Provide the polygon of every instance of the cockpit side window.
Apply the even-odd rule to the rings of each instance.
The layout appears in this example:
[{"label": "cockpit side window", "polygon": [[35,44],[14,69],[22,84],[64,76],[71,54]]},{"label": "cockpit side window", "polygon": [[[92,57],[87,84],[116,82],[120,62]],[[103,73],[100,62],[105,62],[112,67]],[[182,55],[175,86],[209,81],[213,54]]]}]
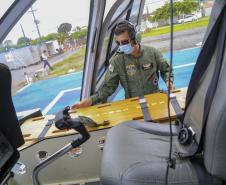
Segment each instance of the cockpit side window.
[{"label": "cockpit side window", "polygon": [[[12,92],[14,104],[20,120],[23,116],[25,111],[40,110],[43,115],[55,113],[66,106],[71,105],[80,100],[80,95],[84,62],[88,27],[90,0],[85,0],[78,2],[73,0],[61,1],[52,1],[38,0],[25,12],[21,11],[22,16],[14,26],[0,45],[0,62],[8,66],[12,74]],[[6,11],[13,1],[7,0],[1,4],[0,11],[0,16]]]},{"label": "cockpit side window", "polygon": [[[100,51],[101,56],[100,57],[98,70],[97,83],[99,80],[100,82],[103,77],[103,75],[109,63],[109,61],[111,57],[115,52],[117,49],[117,47],[114,41],[115,40],[114,35],[114,27],[117,21],[120,20],[128,19],[137,25],[138,19],[137,19],[139,11],[140,5],[140,1],[125,1],[115,10],[114,14],[109,21],[107,31],[105,32],[104,41],[103,47],[101,53]],[[111,8],[109,12],[105,17],[105,22],[106,24],[106,20],[114,7]]]}]

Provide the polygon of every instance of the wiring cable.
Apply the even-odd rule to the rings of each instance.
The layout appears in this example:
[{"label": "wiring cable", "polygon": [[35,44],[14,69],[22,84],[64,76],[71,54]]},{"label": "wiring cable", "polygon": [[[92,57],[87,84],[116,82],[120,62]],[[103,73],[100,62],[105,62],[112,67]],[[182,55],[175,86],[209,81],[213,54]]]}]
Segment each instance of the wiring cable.
[{"label": "wiring cable", "polygon": [[169,156],[168,158],[167,165],[167,167],[165,177],[165,185],[168,185],[168,181],[169,169],[171,168],[175,168],[175,159],[172,158],[172,143],[173,145],[172,138],[173,140],[172,131],[172,123],[170,109],[170,93],[171,77],[172,71],[173,53],[173,0],[170,0],[170,67],[169,65],[170,69],[168,78],[168,89],[167,93],[168,97],[168,114],[169,120],[170,138]]}]

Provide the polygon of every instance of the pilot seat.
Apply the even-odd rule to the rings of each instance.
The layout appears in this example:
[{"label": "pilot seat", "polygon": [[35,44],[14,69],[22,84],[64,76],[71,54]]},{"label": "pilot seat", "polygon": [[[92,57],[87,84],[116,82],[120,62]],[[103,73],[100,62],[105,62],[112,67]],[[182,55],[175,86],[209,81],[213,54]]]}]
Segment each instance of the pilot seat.
[{"label": "pilot seat", "polygon": [[[172,165],[168,170],[168,185],[220,185],[225,184],[226,178],[226,93],[226,54],[225,50],[226,26],[226,1],[215,0],[209,23],[202,47],[189,84],[186,99],[186,105],[183,117],[177,122],[180,124],[172,125]],[[167,167],[169,160],[170,138],[170,132],[169,125],[165,124],[137,121],[127,121],[114,127],[108,132],[104,148],[102,161],[101,178],[102,185],[163,185],[166,183]]]}]

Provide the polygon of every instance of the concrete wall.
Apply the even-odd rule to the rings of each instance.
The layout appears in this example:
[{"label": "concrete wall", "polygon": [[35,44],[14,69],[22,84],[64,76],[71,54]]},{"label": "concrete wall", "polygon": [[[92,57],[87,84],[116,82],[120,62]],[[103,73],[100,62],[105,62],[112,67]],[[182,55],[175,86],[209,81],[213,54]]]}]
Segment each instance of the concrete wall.
[{"label": "concrete wall", "polygon": [[21,48],[17,49],[10,49],[8,52],[0,53],[0,63],[3,63],[7,65],[12,70],[21,68],[36,64],[40,62],[40,57],[41,53],[43,50],[47,50],[49,52],[47,52],[49,57],[56,55],[58,52],[55,50],[60,47],[59,46],[57,42],[57,44],[53,41],[51,42],[45,43],[40,46],[41,45],[34,45]]},{"label": "concrete wall", "polygon": [[10,51],[2,53],[0,53],[0,63],[3,63],[7,65],[11,69],[17,69],[19,68],[28,66],[39,62],[40,61],[40,57],[39,50],[38,46],[27,46],[27,47],[16,49],[11,49]]}]

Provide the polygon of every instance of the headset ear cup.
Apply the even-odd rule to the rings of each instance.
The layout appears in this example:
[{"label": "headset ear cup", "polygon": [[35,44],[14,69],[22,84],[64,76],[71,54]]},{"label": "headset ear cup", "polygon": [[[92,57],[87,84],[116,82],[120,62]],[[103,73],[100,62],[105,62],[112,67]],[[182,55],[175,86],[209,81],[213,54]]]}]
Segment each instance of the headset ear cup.
[{"label": "headset ear cup", "polygon": [[135,26],[130,22],[126,20],[125,20],[121,22],[120,22],[116,25],[116,29],[120,27],[121,26],[125,25],[129,28],[130,32],[129,35],[130,37],[136,44],[141,42],[141,34],[139,33],[137,33]]},{"label": "headset ear cup", "polygon": [[141,43],[141,41],[142,37],[140,32],[136,32],[135,38],[135,42],[139,44]]}]

